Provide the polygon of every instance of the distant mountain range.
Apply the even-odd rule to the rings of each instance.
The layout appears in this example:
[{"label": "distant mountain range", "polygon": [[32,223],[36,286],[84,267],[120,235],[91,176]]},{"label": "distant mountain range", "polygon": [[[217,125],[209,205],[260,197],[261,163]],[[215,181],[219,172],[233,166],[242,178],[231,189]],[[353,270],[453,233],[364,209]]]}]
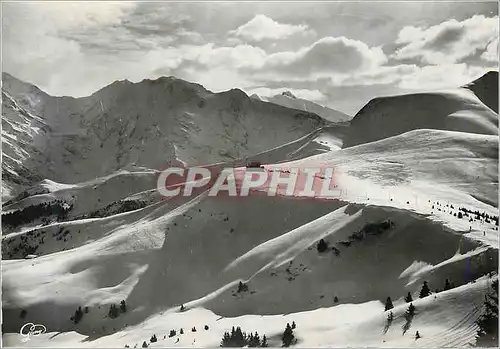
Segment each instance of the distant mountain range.
[{"label": "distant mountain range", "polygon": [[334,123],[340,123],[348,121],[353,118],[346,114],[331,108],[326,107],[305,99],[296,97],[289,91],[285,91],[280,94],[270,97],[265,97],[254,94],[250,97],[258,99],[286,107],[305,111],[317,114],[327,121]]}]

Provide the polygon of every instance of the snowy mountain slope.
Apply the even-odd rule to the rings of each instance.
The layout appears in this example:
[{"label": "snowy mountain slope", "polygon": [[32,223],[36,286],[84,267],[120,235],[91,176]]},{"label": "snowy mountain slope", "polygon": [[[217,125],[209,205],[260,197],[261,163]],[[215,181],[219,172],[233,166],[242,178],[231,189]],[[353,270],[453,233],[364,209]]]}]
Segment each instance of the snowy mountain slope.
[{"label": "snowy mountain slope", "polygon": [[163,168],[177,158],[189,164],[205,164],[236,159],[270,149],[299,138],[322,126],[325,122],[315,114],[294,110],[251,99],[241,91],[236,89],[216,94],[206,90],[201,86],[173,78],[160,78],[156,80],[145,80],[136,84],[126,81],[118,81],[85,98],[51,97],[8,75],[4,75],[4,89],[25,108],[34,114],[42,116],[51,129],[50,135],[36,137],[41,139],[39,149],[45,156],[43,160],[35,155],[23,162],[24,166],[41,177],[61,182],[71,183],[84,181],[103,176],[120,169],[135,166],[157,169]]},{"label": "snowy mountain slope", "polygon": [[[402,335],[401,327],[405,324],[404,313],[407,308],[406,303],[396,303],[393,311],[394,319],[386,334],[382,334],[387,322],[387,316],[382,303],[376,301],[353,305],[349,304],[292,314],[264,316],[248,315],[235,318],[222,318],[209,310],[198,308],[181,312],[166,312],[153,316],[140,325],[132,326],[109,336],[88,341],[86,336],[75,332],[57,334],[51,331],[23,344],[17,334],[4,334],[4,343],[8,346],[40,346],[67,347],[75,344],[80,347],[114,347],[121,346],[140,347],[143,341],[149,342],[149,338],[155,333],[159,342],[149,344],[153,347],[217,347],[220,342],[220,334],[231,329],[235,323],[248,332],[258,332],[261,336],[265,334],[271,346],[277,347],[281,345],[279,337],[286,323],[297,322],[297,328],[294,332],[298,338],[300,347],[344,347],[348,346],[369,347],[439,347],[451,345],[461,348],[474,343],[477,327],[474,322],[479,316],[481,303],[487,288],[492,280],[482,280],[415,301],[416,313],[408,333]],[[178,330],[175,337],[167,337],[170,329]],[[417,329],[423,338],[416,341],[414,335]],[[184,328],[184,334],[179,334],[179,328]],[[209,325],[209,330],[202,330],[205,325]],[[198,332],[189,331],[194,326]]]},{"label": "snowy mountain slope", "polygon": [[[197,200],[169,212],[167,207],[157,206],[141,218],[131,213],[108,219],[106,224],[87,226],[93,238],[81,247],[29,260],[5,261],[3,268],[5,284],[4,297],[7,332],[15,329],[23,320],[14,316],[20,307],[27,310],[31,321],[39,321],[54,329],[69,330],[73,325],[64,321],[79,304],[89,305],[91,314],[106,315],[107,305],[116,298],[126,299],[132,312],[120,318],[104,320],[102,326],[120,328],[127,324],[138,323],[157,311],[184,303],[191,308],[189,301],[201,298],[240,279],[248,280],[249,291],[235,298],[230,292],[235,292],[236,286],[201,303],[221,315],[270,314],[308,310],[335,304],[333,297],[337,295],[342,303],[358,303],[374,297],[382,299],[388,294],[395,298],[406,295],[405,280],[398,276],[416,260],[438,265],[441,260],[452,257],[458,249],[462,253],[478,247],[475,243],[463,244],[460,237],[423,218],[409,216],[403,211],[353,207],[322,216],[340,204],[317,201],[306,205],[300,200],[282,198],[270,199],[257,196],[242,201],[220,198]],[[494,251],[486,250],[464,265],[457,262],[446,274],[435,270],[430,284],[437,288],[446,275],[459,284],[467,281],[460,277],[466,267],[471,280],[496,268],[495,260],[485,264],[479,261],[496,257]],[[237,262],[239,257],[279,236],[281,249],[292,249],[292,254],[283,258],[282,263],[293,257],[293,265],[276,265],[269,270],[260,270],[268,263],[257,255],[254,261]],[[347,247],[337,244],[368,223],[389,219],[396,225],[381,236],[370,236]],[[323,235],[341,251],[338,257],[331,250],[323,255],[316,251],[315,242]],[[101,329],[94,321],[84,321],[76,327],[80,333],[90,334]],[[374,276],[382,282],[372,281],[370,289],[354,287],[358,283]],[[304,229],[305,244],[297,245],[294,229]],[[269,250],[266,258],[280,258],[281,252]],[[325,222],[322,227],[306,223],[316,218]],[[276,212],[265,220],[255,219],[270,211]],[[82,236],[89,235],[83,229],[91,222],[81,221]],[[385,271],[382,276],[376,272],[380,265]],[[79,290],[68,299],[68,290]],[[337,220],[337,226],[328,224],[331,219]],[[412,285],[410,291],[415,291],[419,285]],[[47,280],[61,280],[56,285]],[[373,258],[370,263],[365,264],[366,258]],[[285,221],[279,212],[287,214]],[[232,248],[219,249],[227,244]],[[349,220],[342,224],[342,216]],[[59,292],[46,292],[57,288]]]},{"label": "snowy mountain slope", "polygon": [[[138,169],[122,170],[109,175],[85,182],[72,184],[59,183],[46,179],[20,193],[17,197],[5,202],[3,209],[4,213],[28,208],[33,205],[60,200],[74,205],[68,217],[69,219],[103,209],[116,202],[121,202],[129,200],[138,200],[150,203],[161,201],[161,197],[156,189],[159,170]],[[328,129],[320,128],[299,139],[260,153],[226,163],[222,163],[211,165],[221,168],[225,166],[232,166],[236,167],[243,166],[252,161],[258,161],[262,163],[274,163],[303,158],[311,155],[320,154],[332,149],[326,145]],[[317,139],[325,139],[324,143],[319,143]],[[177,165],[184,167],[183,163]]]},{"label": "snowy mountain slope", "polygon": [[[40,273],[58,280],[70,270],[86,271],[80,276],[66,280],[63,287],[79,288],[81,297],[73,300],[72,304],[109,304],[111,297],[107,289],[111,286],[121,288],[137,279],[135,288],[128,286],[122,295],[131,308],[140,307],[132,315],[113,320],[113,326],[120,328],[126,324],[141,322],[149,315],[184,302],[189,309],[191,301],[215,294],[200,303],[219,314],[238,315],[249,313],[275,313],[307,310],[334,305],[334,295],[338,295],[341,303],[361,302],[386,295],[402,297],[407,290],[407,280],[398,276],[416,261],[438,266],[459,251],[463,254],[481,246],[472,241],[463,241],[459,232],[465,233],[469,224],[445,213],[428,216],[431,203],[427,203],[427,197],[469,207],[493,213],[497,210],[464,193],[444,186],[446,182],[453,183],[464,173],[452,172],[456,177],[428,168],[416,173],[409,183],[394,181],[389,185],[393,200],[386,199],[379,182],[356,179],[357,172],[347,173],[338,183],[347,191],[342,200],[359,201],[360,191],[370,188],[369,204],[402,207],[396,210],[369,206],[351,223],[336,229],[327,222],[320,227],[307,224],[316,218],[325,219],[329,212],[346,204],[336,201],[309,201],[287,198],[250,197],[245,199],[201,198],[172,211],[167,207],[158,206],[141,218],[135,213],[127,214],[111,225],[105,224],[92,240],[75,249],[45,256],[36,260],[33,268],[33,261],[8,261],[4,268],[4,279],[10,287],[21,288],[24,280],[30,280],[31,295],[13,298],[7,295],[6,314],[13,314],[21,307],[26,307],[36,321],[45,321],[53,327],[63,329],[71,328],[71,324],[55,323],[35,310],[44,305],[34,296],[46,289],[45,281],[36,276]],[[479,253],[466,256],[455,263],[446,263],[436,269],[428,280],[437,288],[445,277],[453,277],[457,285],[468,281],[462,277],[466,270],[471,280],[497,268],[496,250],[487,249]],[[405,143],[407,149],[417,146],[415,153],[420,154],[418,146],[446,149],[447,141],[450,149],[442,153],[444,159],[454,152],[460,154],[455,145],[469,141],[478,156],[487,154],[476,141],[489,136],[473,135],[463,140],[463,134],[450,132],[446,142],[436,142],[440,137],[429,137],[443,131],[414,131],[408,135],[419,140],[412,143],[402,135],[386,141]],[[279,266],[273,271],[261,270],[269,262],[259,257],[232,268],[226,268],[245,254],[277,237],[284,241],[281,248],[294,252],[283,260],[293,259],[294,267]],[[340,170],[351,169],[363,173],[375,153],[363,154],[364,145],[302,160],[301,164],[331,161],[341,164]],[[395,227],[380,237],[373,236],[347,247],[339,243],[369,223],[387,220],[395,221]],[[106,281],[117,265],[137,264],[145,250],[149,250],[148,259],[124,274],[112,284]],[[324,256],[319,255],[314,245],[321,236],[326,236],[330,244],[338,247],[339,257],[330,251]],[[390,154],[399,147],[380,146],[373,151],[388,154],[380,159],[409,159],[408,153]],[[316,233],[306,244],[298,245],[293,232],[294,228]],[[248,280],[250,294],[234,298],[235,283],[240,279]],[[495,235],[494,225],[481,222],[473,222],[474,232],[485,230]],[[370,289],[356,290],[353,286],[374,276],[383,283],[372,280]],[[50,293],[44,303],[59,304],[66,296]],[[83,322],[77,329],[84,334],[97,330],[92,323]],[[346,219],[361,208],[353,206],[347,211],[338,211],[337,222],[347,212]],[[10,315],[6,327],[15,328],[20,320]],[[375,167],[373,171],[383,176],[384,170],[394,172],[392,168]],[[383,263],[387,278],[383,279],[376,271]],[[281,252],[271,250],[266,258],[280,258]],[[422,190],[425,181],[442,183]],[[133,276],[138,267],[147,265],[141,276]],[[64,257],[66,268],[55,267],[59,259]],[[414,192],[419,192],[421,204],[413,203]],[[421,132],[429,138],[429,144],[421,143]],[[414,166],[419,159],[410,159],[405,166]],[[456,232],[431,221],[442,221]],[[56,312],[72,312],[57,306]],[[221,245],[232,247],[221,253]],[[375,260],[364,264],[369,255]],[[409,213],[407,209],[422,213],[418,215]],[[419,284],[408,286],[414,292]],[[404,205],[410,197],[412,205]],[[90,312],[100,312],[94,306]],[[99,314],[106,315],[103,308]]]},{"label": "snowy mountain slope", "polygon": [[[451,234],[441,227],[417,216],[412,217],[401,211],[367,207],[349,215],[350,222],[338,216],[339,212],[335,212],[254,248],[231,264],[228,271],[242,275],[251,292],[234,295],[234,288],[223,293],[204,305],[218,314],[231,317],[247,314],[269,314],[295,312],[336,305],[335,296],[342,303],[359,303],[374,299],[384,300],[389,295],[394,299],[402,297],[409,291],[414,293],[420,290],[422,279],[416,284],[406,286],[407,280],[398,277],[404,269],[416,260],[432,264],[454,255],[458,250],[462,252],[476,248],[477,244],[463,245],[459,236]],[[441,288],[445,277],[464,282],[463,274],[469,264],[469,279],[473,280],[493,268],[496,262],[496,250],[490,249],[473,258],[465,258],[463,263],[451,264],[448,269],[437,268],[431,276],[425,275],[432,288]],[[369,233],[359,241],[349,237],[366,226],[368,222],[374,223],[389,220],[395,225],[380,235]],[[338,256],[333,249],[319,254],[315,246],[321,237],[338,250]],[[346,246],[341,243],[349,241],[350,245]],[[432,246],[440,246],[439,250]]]},{"label": "snowy mountain slope", "polygon": [[[375,141],[417,129],[431,129],[457,131],[491,135],[498,135],[498,114],[485,105],[471,90],[464,88],[428,93],[421,93],[387,97],[375,98],[362,108],[351,121],[349,136],[345,136],[344,147],[348,147],[356,145]],[[495,98],[498,102],[498,94]]]},{"label": "snowy mountain slope", "polygon": [[17,200],[11,203],[6,204],[3,208],[3,212],[22,209],[43,202],[48,202],[54,200],[63,200],[68,202],[74,204],[69,216],[74,217],[103,207],[128,196],[139,192],[156,188],[156,184],[158,175],[158,171],[151,170],[147,171],[120,171],[108,176],[86,182],[69,185],[65,185],[47,180],[42,181],[32,188],[38,187],[42,193],[30,196],[21,200]]},{"label": "snowy mountain slope", "polygon": [[[339,175],[345,174],[353,179],[364,180],[371,185],[363,186],[358,193],[365,197],[367,193],[362,191],[367,190],[371,198],[376,195],[381,199],[389,200],[389,195],[385,194],[381,197],[376,193],[384,193],[392,187],[397,188],[425,182],[432,186],[448,187],[450,193],[459,192],[467,195],[470,199],[456,203],[478,206],[482,209],[498,207],[498,137],[494,136],[459,132],[431,130],[416,130],[379,141],[331,152],[290,163],[281,166],[310,166],[318,163],[333,166]],[[478,205],[477,200],[485,202]],[[407,200],[414,201],[411,196]],[[385,191],[378,188],[388,188]],[[433,196],[429,193],[432,198],[440,199]],[[441,200],[448,200],[445,196]],[[348,189],[353,190],[355,185]]]},{"label": "snowy mountain slope", "polygon": [[[107,346],[140,345],[155,333],[160,340],[150,346],[217,346],[224,332],[234,326],[268,335],[271,346],[281,346],[279,336],[287,322],[297,321],[298,346],[462,346],[473,342],[487,285],[492,282],[484,276],[498,269],[498,229],[492,217],[498,215],[498,139],[495,134],[472,133],[494,113],[466,89],[460,106],[483,121],[460,124],[472,132],[423,129],[404,131],[377,141],[344,148],[353,127],[344,124],[317,128],[315,118],[297,116],[288,109],[249,99],[239,90],[214,95],[197,85],[167,78],[135,84],[120,80],[85,99],[55,98],[35,93],[43,101],[29,106],[30,86],[11,83],[13,100],[32,115],[50,114],[41,120],[51,128],[51,147],[61,143],[64,149],[59,153],[49,147],[54,168],[69,180],[43,179],[3,207],[12,212],[58,199],[73,205],[68,215],[59,221],[22,223],[2,237],[2,249],[4,344],[30,346]],[[264,195],[258,192],[246,198],[208,197],[205,192],[196,197],[163,202],[155,189],[157,172],[153,167],[168,157],[176,165],[197,157],[213,160],[211,167],[242,166],[255,159],[271,167],[333,166],[341,196],[327,200]],[[408,334],[402,335],[406,305],[402,299],[410,291],[416,299],[423,281],[428,281],[431,289],[442,289],[448,277],[455,288],[414,302],[418,312]],[[256,140],[259,133],[275,139],[236,145],[235,156],[210,157],[226,145],[241,139],[236,123]],[[46,325],[49,333],[21,344],[17,333],[25,321]],[[145,149],[160,147],[173,152],[156,156],[152,149],[136,163],[130,145],[143,137]],[[389,295],[393,300],[395,320],[384,336],[387,313],[383,313],[383,302]],[[128,311],[113,319],[107,315],[111,304],[126,300]],[[78,306],[89,307],[78,325],[70,320]],[[156,124],[166,137],[152,141],[149,132]],[[458,218],[460,207],[488,214],[488,218],[471,213]],[[186,332],[168,339],[168,330],[182,328]],[[319,238],[326,240],[328,247],[323,253],[317,250]],[[438,116],[444,106],[436,103],[430,113]],[[82,141],[92,140],[95,145],[80,149]],[[415,342],[414,331],[419,330],[423,338]],[[66,114],[64,123],[51,123]],[[238,291],[240,280],[249,288]],[[28,254],[39,255],[33,259],[22,259]],[[377,136],[380,127],[370,126]],[[132,121],[137,114],[143,122]],[[179,312],[182,303],[187,310]]]},{"label": "snowy mountain slope", "polygon": [[37,172],[27,168],[25,164],[27,160],[34,156],[38,157],[40,161],[47,160],[44,154],[39,150],[42,145],[39,140],[50,132],[50,127],[46,124],[44,120],[30,113],[19,105],[8,93],[2,91],[2,166],[3,180],[2,201],[9,198],[21,188],[34,182],[42,179]]},{"label": "snowy mountain slope", "polygon": [[252,95],[253,98],[258,98],[261,100],[265,101],[290,108],[295,109],[301,110],[319,115],[324,119],[330,122],[335,123],[339,123],[349,121],[353,117],[346,114],[336,110],[318,104],[302,98],[298,98],[288,91],[269,97],[261,97],[257,95]]}]

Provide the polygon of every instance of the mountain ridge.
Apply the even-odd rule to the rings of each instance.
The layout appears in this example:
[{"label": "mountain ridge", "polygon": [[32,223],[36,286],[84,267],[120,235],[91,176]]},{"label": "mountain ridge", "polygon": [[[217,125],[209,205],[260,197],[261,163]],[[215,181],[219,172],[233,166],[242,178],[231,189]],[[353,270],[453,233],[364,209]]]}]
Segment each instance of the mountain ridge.
[{"label": "mountain ridge", "polygon": [[[52,97],[36,87],[21,81],[7,74],[2,88],[27,113],[37,116],[48,125],[50,135],[35,133],[29,143],[37,145],[37,153],[24,159],[21,165],[38,178],[47,178],[58,182],[73,183],[99,177],[129,166],[139,166],[156,169],[164,167],[177,158],[190,165],[213,163],[247,157],[298,139],[327,124],[321,117],[315,114],[252,99],[239,89],[232,89],[218,93],[209,92],[203,86],[172,77],[164,77],[153,80],[145,79],[138,83],[132,83],[126,80],[116,81],[87,97]],[[20,155],[24,146],[20,142],[12,154],[14,160],[4,170],[15,173],[27,173],[20,169]],[[17,113],[11,105],[3,104],[13,118]],[[25,131],[13,131],[16,137],[29,130],[29,122]],[[32,182],[19,174],[19,182]],[[9,98],[5,94],[4,102]],[[11,121],[6,119],[4,125]]]}]

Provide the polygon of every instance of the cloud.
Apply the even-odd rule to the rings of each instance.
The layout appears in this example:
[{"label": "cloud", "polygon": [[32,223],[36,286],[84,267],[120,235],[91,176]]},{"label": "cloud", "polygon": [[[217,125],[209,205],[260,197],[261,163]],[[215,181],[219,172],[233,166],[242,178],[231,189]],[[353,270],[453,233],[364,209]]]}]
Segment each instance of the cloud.
[{"label": "cloud", "polygon": [[[232,76],[231,81],[236,74],[242,77],[247,81],[294,80],[308,80],[313,81],[323,77],[346,77],[352,74],[360,74],[378,69],[387,59],[380,47],[373,48],[360,41],[343,38],[326,37],[296,51],[285,51],[273,53],[268,53],[262,48],[246,44],[219,47],[212,43],[200,46],[194,46],[172,47],[164,56],[169,59],[175,59],[180,70],[190,67],[190,76],[196,77],[196,71],[201,76],[213,75],[205,71],[215,69],[231,71],[231,74],[223,74],[223,76]],[[217,81],[216,85],[220,85],[222,81]]]},{"label": "cloud", "polygon": [[498,36],[497,38],[491,41],[488,45],[486,49],[481,56],[481,58],[487,61],[492,62],[498,63],[499,59],[499,41]]},{"label": "cloud", "polygon": [[358,71],[364,71],[372,69],[386,62],[388,59],[380,47],[370,47],[361,41],[353,40],[343,37],[325,37],[315,42],[310,46],[294,51],[287,51],[270,54],[266,59],[263,66],[263,70],[269,72],[276,72],[283,76],[293,76],[299,78],[306,76],[310,78],[316,78],[333,74],[343,74]]},{"label": "cloud", "polygon": [[363,72],[352,74],[351,75],[337,78],[333,77],[331,79],[332,85],[341,86],[350,86],[363,85],[367,86],[376,85],[394,84],[396,85],[401,82],[402,77],[413,74],[420,69],[417,65],[411,64],[401,64],[403,65],[389,66],[381,66],[367,72]]},{"label": "cloud", "polygon": [[326,97],[323,93],[316,89],[315,90],[303,89],[286,88],[284,87],[278,88],[260,87],[255,88],[251,88],[246,91],[249,95],[254,94],[261,96],[267,97],[271,97],[283,93],[281,92],[289,91],[296,97],[312,101],[322,102],[326,100]]},{"label": "cloud", "polygon": [[112,59],[85,55],[85,47],[75,38],[70,39],[65,35],[69,32],[77,33],[84,30],[94,38],[96,45],[101,44],[100,28],[117,26],[122,20],[134,7],[134,3],[41,3],[18,3],[3,4],[3,23],[2,27],[3,51],[3,65],[5,70],[24,80],[31,81],[49,92],[60,95],[80,95],[90,93],[104,79],[109,79],[118,75],[118,68]]},{"label": "cloud", "polygon": [[415,69],[412,73],[408,74],[402,76],[398,87],[405,89],[412,89],[427,90],[453,88],[464,85],[476,79],[485,73],[485,68],[474,66],[470,66],[464,63],[457,64],[447,64],[431,66],[427,66]]},{"label": "cloud", "polygon": [[[459,86],[475,78],[476,72],[498,61],[498,17],[475,16],[462,21],[451,20],[429,27],[414,24],[406,27],[390,22],[387,27],[391,35],[380,37],[380,27],[370,27],[369,35],[365,35],[367,28],[364,24],[360,34],[350,22],[339,26],[330,15],[318,20],[323,11],[314,6],[315,12],[283,9],[279,5],[261,15],[266,7],[248,5],[247,11],[234,11],[234,5],[208,4],[106,3],[98,2],[76,3],[17,3],[3,4],[3,68],[19,78],[35,83],[50,94],[80,96],[87,95],[115,80],[127,79],[134,81],[168,75],[200,83],[214,92],[236,88],[251,90],[260,88],[263,95],[281,93],[285,88],[302,98],[319,101],[323,99],[353,108],[364,98],[382,93]],[[399,34],[396,43],[389,41],[394,33]],[[442,67],[426,67],[427,64],[440,64]],[[418,18],[435,23],[434,18]],[[354,37],[343,37],[347,32]],[[443,19],[450,16],[440,13]]]},{"label": "cloud", "polygon": [[245,44],[232,47],[215,47],[213,43],[210,43],[201,48],[195,58],[198,63],[207,67],[214,67],[218,66],[236,69],[241,69],[245,68],[252,69],[258,69],[263,65],[268,54],[260,48]]},{"label": "cloud", "polygon": [[229,34],[253,41],[259,41],[273,39],[284,39],[296,34],[310,35],[315,33],[307,25],[301,24],[298,25],[284,24],[277,22],[263,14],[258,14],[248,22],[242,25],[235,30],[230,31]]},{"label": "cloud", "polygon": [[410,26],[404,27],[399,33],[396,43],[402,45],[394,54],[393,58],[400,60],[405,59],[419,59],[422,63],[435,64],[448,64],[457,63],[479,51],[483,51],[491,41],[498,37],[498,16],[492,17],[486,17],[482,15],[474,15],[473,17],[460,21],[452,19],[427,28]]}]

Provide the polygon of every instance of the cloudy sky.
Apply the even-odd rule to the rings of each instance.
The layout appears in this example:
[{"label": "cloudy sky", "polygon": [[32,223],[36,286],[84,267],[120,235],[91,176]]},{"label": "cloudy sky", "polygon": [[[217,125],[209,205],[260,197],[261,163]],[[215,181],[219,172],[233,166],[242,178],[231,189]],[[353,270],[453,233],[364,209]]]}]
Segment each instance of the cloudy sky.
[{"label": "cloudy sky", "polygon": [[243,3],[221,2],[206,3],[110,2],[2,2],[3,70],[23,80],[31,82],[53,95],[86,96],[114,81],[126,79],[133,81],[171,75],[201,84],[215,92],[239,87],[250,94],[270,95],[289,90],[298,96],[353,114],[370,99],[376,96],[450,87],[461,85],[492,69],[498,70],[498,2],[407,2],[261,2]]}]

